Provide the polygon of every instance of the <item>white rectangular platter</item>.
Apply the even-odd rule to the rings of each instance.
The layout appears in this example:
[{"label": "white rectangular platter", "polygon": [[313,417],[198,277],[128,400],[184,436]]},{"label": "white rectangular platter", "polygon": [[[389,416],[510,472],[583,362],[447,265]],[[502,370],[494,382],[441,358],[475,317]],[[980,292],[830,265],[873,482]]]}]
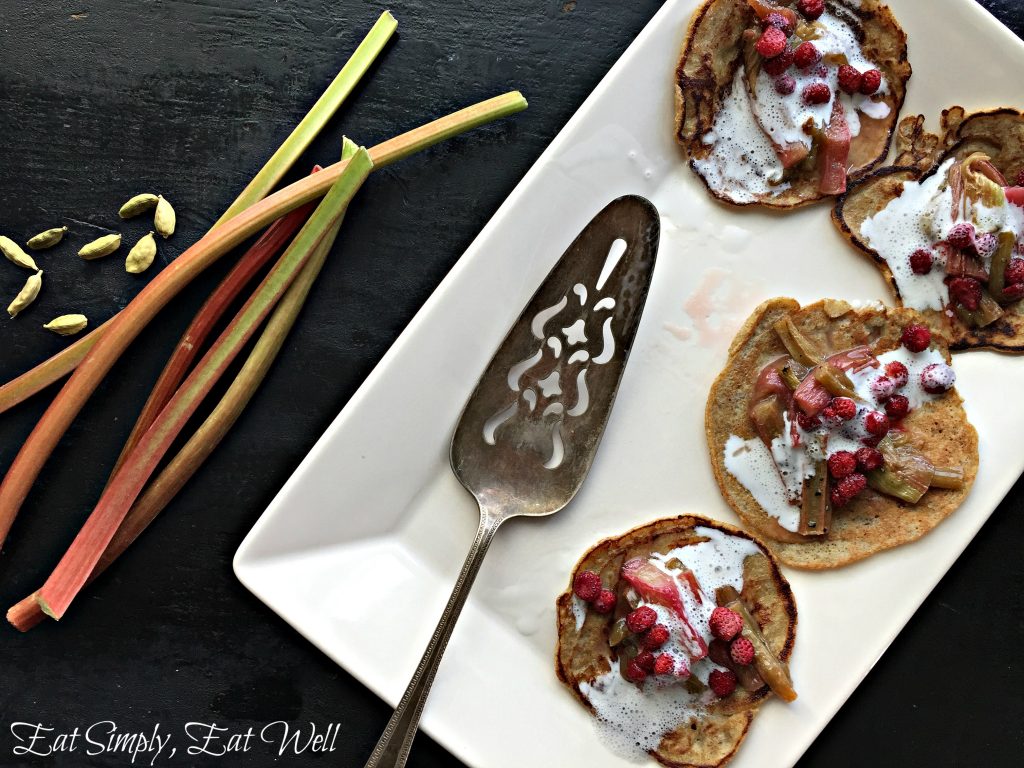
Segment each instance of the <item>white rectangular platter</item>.
[{"label": "white rectangular platter", "polygon": [[[685,165],[673,138],[672,72],[696,0],[667,2],[514,191],[273,501],[236,554],[235,571],[244,584],[318,647],[393,705],[401,695],[441,612],[476,528],[476,508],[448,469],[447,450],[458,414],[491,354],[553,263],[592,216],[618,194],[637,193],[652,199],[662,214],[662,245],[647,307],[611,420],[590,476],[574,503],[554,518],[515,520],[500,530],[454,635],[425,711],[424,728],[468,765],[491,768],[629,764],[604,748],[583,708],[558,684],[553,671],[554,602],[577,558],[597,540],[662,516],[693,511],[736,523],[714,484],[703,436],[704,401],[734,332],[759,301],[781,294],[809,302],[825,296],[855,300],[889,299],[881,277],[832,229],[827,204],[786,215],[728,209],[712,201]],[[792,705],[767,702],[733,764],[738,767],[792,765],[843,703],[1002,499],[1024,467],[1018,413],[1007,419],[1001,393],[1024,388],[1024,364],[988,353],[958,357],[959,386],[981,438],[981,469],[967,504],[923,540],[834,573],[787,572],[797,596],[801,621],[791,669],[801,697]],[[969,109],[1015,104],[1024,65],[1024,45],[971,0],[890,0],[908,35],[913,73],[904,114],[923,112],[933,126],[940,109],[958,101]]]}]

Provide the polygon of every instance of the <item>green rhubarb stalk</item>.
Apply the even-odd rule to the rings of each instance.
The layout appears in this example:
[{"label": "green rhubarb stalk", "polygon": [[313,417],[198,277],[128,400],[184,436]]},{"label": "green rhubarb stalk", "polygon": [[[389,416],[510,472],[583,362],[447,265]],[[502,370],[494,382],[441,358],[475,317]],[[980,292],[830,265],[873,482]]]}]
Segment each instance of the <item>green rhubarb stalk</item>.
[{"label": "green rhubarb stalk", "polygon": [[354,195],[368,176],[373,164],[366,150],[361,147],[346,164],[345,170],[270,273],[185,381],[131,453],[102,496],[71,546],[37,594],[36,599],[44,613],[59,620],[83,586],[157,465],[207,394],[290,286],[311,255],[325,243]]},{"label": "green rhubarb stalk", "polygon": [[[397,27],[397,22],[389,11],[384,11],[333,81],[288,137],[213,226],[211,230],[262,199],[272,190],[338,110],[383,49]],[[88,334],[31,370],[0,387],[0,414],[72,372],[111,325],[112,318]]]},{"label": "green rhubarb stalk", "polygon": [[[0,486],[0,544],[4,540],[30,488],[61,437],[106,374],[131,342],[151,320],[181,289],[224,254],[267,225],[289,212],[324,195],[337,180],[351,161],[343,160],[274,193],[213,230],[188,249],[163,270],[113,319],[111,328],[96,344],[53,401],[23,445]],[[376,146],[369,153],[375,167],[387,165],[442,140],[524,109],[528,104],[519,92],[510,92],[466,108]]]},{"label": "green rhubarb stalk", "polygon": [[[272,366],[295,322],[337,236],[341,223],[340,219],[326,235],[323,243],[313,252],[273,311],[264,329],[238,374],[217,405],[178,453],[166,466],[130,508],[85,583],[90,584],[119,557],[157,517],[217,447],[239,418]],[[28,631],[46,618],[34,593],[8,609],[7,619],[18,631]],[[358,147],[345,137],[342,156],[346,160],[354,154]]]}]

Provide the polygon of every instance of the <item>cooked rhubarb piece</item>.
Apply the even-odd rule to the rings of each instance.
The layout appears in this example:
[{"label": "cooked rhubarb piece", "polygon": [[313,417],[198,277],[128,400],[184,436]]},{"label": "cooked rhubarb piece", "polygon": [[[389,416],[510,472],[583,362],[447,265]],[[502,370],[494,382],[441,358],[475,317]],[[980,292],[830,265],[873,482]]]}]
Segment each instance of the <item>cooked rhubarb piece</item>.
[{"label": "cooked rhubarb piece", "polygon": [[879,364],[877,360],[872,354],[870,348],[865,345],[861,345],[829,356],[826,361],[832,366],[844,372],[849,371],[859,372],[869,367],[876,368]]},{"label": "cooked rhubarb piece", "polygon": [[797,13],[790,8],[778,4],[769,0],[747,0],[748,5],[754,10],[760,21],[767,22],[770,14],[779,14],[785,19],[790,29],[795,28],[799,20]]},{"label": "cooked rhubarb piece", "polygon": [[783,378],[781,371],[792,362],[790,358],[784,356],[772,361],[762,369],[755,384],[751,399],[753,403],[774,394],[786,398],[790,395],[791,390]]},{"label": "cooked rhubarb piece", "polygon": [[745,622],[740,634],[749,640],[755,649],[754,664],[758,672],[774,693],[787,702],[795,700],[797,695],[792,683],[787,665],[772,652],[759,627],[742,601],[740,594],[731,586],[718,588],[716,595],[718,603],[738,613]]},{"label": "cooked rhubarb piece", "polygon": [[963,468],[958,466],[934,466],[931,484],[931,488],[938,488],[958,490],[964,487],[965,474]]},{"label": "cooked rhubarb piece", "polygon": [[773,325],[774,329],[789,353],[796,361],[808,367],[814,366],[821,362],[822,357],[817,345],[797,329],[791,318],[787,315]]},{"label": "cooked rhubarb piece", "polygon": [[707,656],[707,647],[701,635],[694,630],[679,595],[678,581],[648,561],[642,558],[635,558],[622,565],[621,576],[648,602],[664,606],[675,612],[682,623],[681,639],[688,653],[694,661]]},{"label": "cooked rhubarb piece", "polygon": [[805,378],[808,372],[806,368],[795,361],[791,360],[780,370],[780,376],[782,380],[790,390],[795,390],[799,385],[803,378]]},{"label": "cooked rhubarb piece", "polygon": [[761,440],[770,447],[774,439],[783,435],[785,430],[784,417],[785,409],[781,404],[778,396],[773,395],[768,398],[757,402],[750,410],[750,418]]},{"label": "cooked rhubarb piece", "polygon": [[814,475],[804,480],[801,498],[801,511],[799,525],[797,533],[807,536],[819,536],[827,534],[831,521],[831,507],[829,494],[828,469],[827,463],[823,460],[816,463]]},{"label": "cooked rhubarb piece", "polygon": [[978,305],[976,309],[970,310],[959,304],[954,306],[954,311],[963,323],[969,327],[982,328],[992,323],[1003,315],[1002,307],[986,290],[982,289],[978,298]]},{"label": "cooked rhubarb piece", "polygon": [[856,392],[850,379],[844,371],[828,362],[823,362],[813,369],[814,378],[833,396],[844,397],[854,400],[860,399]]},{"label": "cooked rhubarb piece", "polygon": [[824,133],[824,139],[819,154],[819,191],[828,195],[837,195],[845,192],[847,184],[847,165],[851,140],[851,132],[847,122],[841,100],[837,97],[833,103],[833,109],[829,124]]},{"label": "cooked rhubarb piece", "polygon": [[832,394],[812,375],[805,378],[793,394],[794,401],[801,411],[808,416],[815,416],[831,403]]},{"label": "cooked rhubarb piece", "polygon": [[742,665],[735,663],[731,656],[728,643],[722,640],[716,639],[709,644],[709,658],[715,663],[729,669],[735,674],[740,685],[749,692],[757,691],[765,685],[765,681],[760,677],[754,665]]},{"label": "cooked rhubarb piece", "polygon": [[989,273],[988,290],[992,297],[997,301],[1003,298],[1003,294],[1006,283],[1006,269],[1012,258],[1015,245],[1015,238],[1013,232],[1000,232],[998,236],[998,246],[992,256]]}]

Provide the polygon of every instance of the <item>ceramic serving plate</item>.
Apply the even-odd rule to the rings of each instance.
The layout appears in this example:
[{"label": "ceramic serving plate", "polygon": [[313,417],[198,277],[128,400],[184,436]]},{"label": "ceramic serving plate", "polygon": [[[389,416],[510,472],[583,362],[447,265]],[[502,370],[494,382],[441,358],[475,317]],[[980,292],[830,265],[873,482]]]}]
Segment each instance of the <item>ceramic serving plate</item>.
[{"label": "ceramic serving plate", "polygon": [[[448,445],[460,410],[496,346],[559,255],[596,212],[616,196],[634,192],[652,199],[662,214],[662,245],[644,317],[595,466],[575,502],[555,518],[514,520],[498,534],[443,661],[423,721],[424,728],[468,765],[489,767],[627,765],[603,746],[588,715],[558,683],[553,672],[554,602],[578,557],[596,540],[662,516],[692,511],[735,523],[713,480],[702,429],[705,399],[735,331],[760,300],[782,294],[808,302],[827,296],[852,300],[889,300],[881,276],[832,229],[827,203],[785,215],[726,208],[709,199],[673,141],[672,71],[696,0],[668,1],[518,186],[278,494],[237,552],[234,569],[244,584],[318,647],[393,705],[401,695],[442,610],[477,526],[476,505],[447,468]],[[977,352],[957,357],[958,385],[980,435],[981,469],[967,504],[922,540],[836,572],[787,574],[797,595],[801,621],[791,670],[801,697],[792,706],[770,701],[761,710],[733,766],[792,765],[831,718],[979,529],[1024,469],[1018,414],[1007,419],[1002,393],[1024,389],[1024,361]],[[889,0],[908,35],[914,72],[904,114],[924,112],[933,126],[940,109],[958,101],[969,110],[1017,103],[1024,45],[972,0]]]}]

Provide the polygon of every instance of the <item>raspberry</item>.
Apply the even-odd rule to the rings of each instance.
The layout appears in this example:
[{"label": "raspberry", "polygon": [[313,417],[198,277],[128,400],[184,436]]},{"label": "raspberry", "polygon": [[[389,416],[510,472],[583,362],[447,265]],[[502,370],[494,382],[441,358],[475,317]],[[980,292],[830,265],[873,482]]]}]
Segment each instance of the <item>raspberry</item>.
[{"label": "raspberry", "polygon": [[895,382],[887,376],[883,375],[877,377],[871,382],[870,387],[873,395],[878,402],[883,402],[894,394],[897,388]]},{"label": "raspberry", "polygon": [[909,260],[911,268],[914,274],[921,275],[925,275],[929,273],[933,265],[933,256],[929,251],[922,249],[917,249],[910,255]]},{"label": "raspberry", "polygon": [[806,431],[811,431],[818,428],[820,426],[821,422],[818,416],[809,416],[801,411],[797,415],[797,420],[800,428]]},{"label": "raspberry", "polygon": [[909,411],[909,402],[908,398],[902,395],[893,395],[885,404],[885,410],[887,415],[891,421],[898,421],[905,417]]},{"label": "raspberry", "polygon": [[852,399],[844,397],[835,397],[831,402],[831,406],[837,418],[843,421],[848,421],[856,416],[856,404]]},{"label": "raspberry", "polygon": [[730,656],[733,662],[740,665],[748,665],[754,660],[754,647],[750,640],[742,636],[734,638],[730,646]]},{"label": "raspberry", "polygon": [[1016,283],[1004,287],[1001,298],[1005,301],[1013,301],[1024,297],[1024,283]]},{"label": "raspberry", "polygon": [[1015,181],[1015,186],[1024,186],[1024,168],[1018,172]]},{"label": "raspberry", "polygon": [[864,490],[867,486],[867,481],[865,475],[858,473],[853,473],[838,482],[836,489],[841,496],[848,501],[852,499]]},{"label": "raspberry", "polygon": [[920,376],[921,384],[924,390],[930,394],[940,394],[945,392],[952,388],[956,378],[955,373],[951,367],[943,363],[934,363],[925,367]]},{"label": "raspberry", "polygon": [[803,101],[809,105],[823,104],[828,102],[831,97],[831,91],[828,85],[823,82],[815,82],[808,85],[803,89],[802,94]]},{"label": "raspberry", "polygon": [[781,29],[774,27],[768,27],[763,32],[755,47],[759,54],[766,59],[770,59],[780,55],[786,50],[787,44],[787,36]]},{"label": "raspberry", "polygon": [[830,501],[833,508],[837,509],[845,506],[848,500],[843,496],[837,487],[833,486],[830,490]]},{"label": "raspberry", "polygon": [[640,666],[635,659],[630,661],[627,667],[626,676],[630,681],[637,683],[643,682],[647,676],[647,671]]},{"label": "raspberry", "polygon": [[972,224],[964,222],[954,225],[947,235],[947,242],[953,247],[961,250],[973,247],[975,242],[975,230]]},{"label": "raspberry", "polygon": [[825,9],[824,0],[798,0],[797,5],[798,10],[809,20],[816,20],[822,15]]},{"label": "raspberry", "polygon": [[573,584],[573,591],[575,595],[586,602],[590,603],[597,599],[602,589],[602,585],[601,580],[598,574],[592,571],[587,570],[579,573],[575,576]]},{"label": "raspberry", "polygon": [[905,365],[898,361],[891,361],[885,367],[885,375],[891,379],[897,388],[902,388],[909,382],[909,372]]},{"label": "raspberry", "polygon": [[1018,258],[1012,258],[1006,267],[1004,274],[1004,278],[1006,285],[1014,285],[1024,283],[1024,259]]},{"label": "raspberry", "polygon": [[646,631],[641,638],[640,643],[643,648],[653,650],[659,648],[665,644],[669,638],[669,631],[664,625],[656,624]]},{"label": "raspberry", "polygon": [[763,22],[764,25],[780,29],[787,37],[793,33],[794,29],[788,18],[780,13],[772,12],[767,15]]},{"label": "raspberry", "polygon": [[810,42],[803,42],[794,50],[794,62],[796,66],[802,69],[806,69],[818,63],[821,59],[821,55],[817,48]]},{"label": "raspberry", "polygon": [[926,326],[916,323],[912,323],[904,327],[901,336],[901,343],[910,351],[915,353],[922,352],[930,346],[931,340],[931,332]]},{"label": "raspberry", "polygon": [[854,67],[847,64],[839,67],[838,72],[838,86],[845,92],[849,94],[854,94],[858,92],[861,86],[862,80],[862,74]]},{"label": "raspberry", "polygon": [[715,669],[709,674],[708,683],[713,692],[721,698],[728,696],[735,690],[737,683],[736,675],[731,670],[725,670]]},{"label": "raspberry", "polygon": [[668,654],[662,653],[655,658],[653,670],[656,675],[667,675],[673,673],[675,668],[675,664],[673,658]]},{"label": "raspberry", "polygon": [[998,246],[998,239],[993,233],[977,233],[975,240],[975,248],[979,256],[984,257],[992,256]]},{"label": "raspberry", "polygon": [[950,280],[948,287],[949,293],[952,300],[969,311],[977,310],[980,306],[982,293],[979,281],[970,277],[957,277]]},{"label": "raspberry", "polygon": [[600,614],[608,614],[614,609],[617,602],[617,598],[614,592],[608,589],[602,589],[599,595],[595,600],[592,605],[595,611]]},{"label": "raspberry", "polygon": [[783,74],[794,63],[794,50],[788,47],[785,51],[776,57],[764,61],[762,67],[767,74],[773,77],[776,77]]},{"label": "raspberry", "polygon": [[648,606],[641,606],[627,615],[626,620],[627,628],[632,632],[638,634],[645,631],[653,626],[657,621],[658,616],[654,609]]},{"label": "raspberry", "polygon": [[877,411],[869,411],[864,418],[864,425],[869,434],[879,437],[883,437],[889,432],[889,421],[886,415]]},{"label": "raspberry", "polygon": [[854,454],[848,451],[842,450],[836,452],[829,456],[827,461],[829,473],[836,479],[841,479],[853,473],[857,467],[857,462]]},{"label": "raspberry", "polygon": [[645,650],[640,652],[635,658],[634,660],[637,665],[646,672],[650,672],[654,670],[655,658],[653,654],[649,651]]},{"label": "raspberry", "polygon": [[875,93],[881,85],[882,75],[880,71],[876,69],[872,69],[863,73],[859,89],[861,94],[869,95]]},{"label": "raspberry", "polygon": [[796,81],[791,75],[784,75],[775,80],[774,85],[775,91],[781,95],[789,95],[795,92],[796,86]]},{"label": "raspberry", "polygon": [[713,611],[709,620],[709,627],[712,634],[716,638],[727,641],[732,639],[738,634],[742,627],[743,623],[742,619],[738,613],[726,607],[717,607]]},{"label": "raspberry", "polygon": [[880,468],[884,462],[884,458],[880,451],[874,448],[868,447],[864,447],[856,451],[856,456],[858,467],[864,471],[872,471]]}]

